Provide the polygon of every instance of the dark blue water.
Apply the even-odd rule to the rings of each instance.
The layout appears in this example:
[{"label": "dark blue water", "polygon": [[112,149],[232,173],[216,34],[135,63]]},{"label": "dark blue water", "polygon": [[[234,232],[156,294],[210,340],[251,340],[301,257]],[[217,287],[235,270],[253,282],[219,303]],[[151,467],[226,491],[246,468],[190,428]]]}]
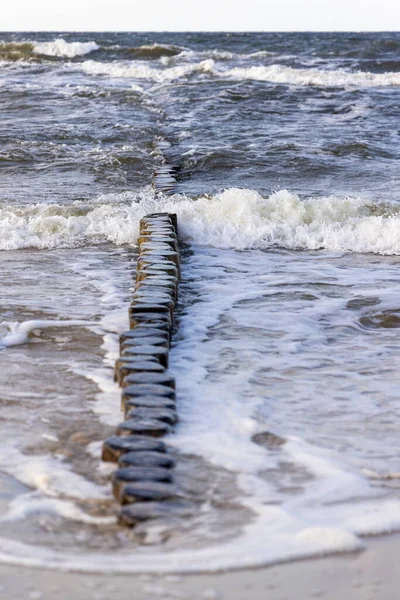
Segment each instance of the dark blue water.
[{"label": "dark blue water", "polygon": [[[173,34],[25,34],[2,34],[0,107],[2,121],[1,146],[2,199],[27,201],[47,199],[56,193],[58,199],[90,198],[95,194],[120,191],[148,184],[159,160],[154,149],[160,136],[172,144],[165,157],[179,165],[180,190],[191,195],[216,192],[236,185],[268,193],[282,187],[305,194],[366,194],[386,198],[396,196],[394,189],[398,183],[399,133],[400,36],[396,34],[217,34],[213,33]],[[83,55],[84,50],[67,46],[57,49],[54,41],[62,37],[67,43],[94,41],[98,48]],[[35,53],[35,46],[18,45],[28,40],[48,43],[47,47]]]}]

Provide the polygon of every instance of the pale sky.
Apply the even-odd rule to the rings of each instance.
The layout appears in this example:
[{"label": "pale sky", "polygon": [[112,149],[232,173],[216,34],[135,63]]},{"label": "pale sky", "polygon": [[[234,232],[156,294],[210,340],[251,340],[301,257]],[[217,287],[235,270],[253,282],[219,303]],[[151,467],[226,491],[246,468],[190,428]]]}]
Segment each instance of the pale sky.
[{"label": "pale sky", "polygon": [[393,0],[235,0],[150,0],[3,0],[0,13],[0,31],[278,31],[400,31],[400,2]]}]

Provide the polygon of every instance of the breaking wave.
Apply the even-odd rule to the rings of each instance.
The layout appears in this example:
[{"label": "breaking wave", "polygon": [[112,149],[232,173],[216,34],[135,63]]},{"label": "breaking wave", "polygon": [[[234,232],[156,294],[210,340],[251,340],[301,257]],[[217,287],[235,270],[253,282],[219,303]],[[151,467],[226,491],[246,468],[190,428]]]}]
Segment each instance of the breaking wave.
[{"label": "breaking wave", "polygon": [[324,249],[335,251],[386,254],[400,254],[400,205],[379,203],[359,198],[339,198],[334,196],[302,199],[297,195],[286,190],[282,190],[264,198],[255,190],[237,189],[232,188],[211,198],[202,198],[196,201],[183,200],[176,206],[168,208],[177,212],[186,235],[197,243],[221,248],[250,249],[265,249],[273,247],[282,247],[290,249]]},{"label": "breaking wave", "polygon": [[170,81],[186,77],[195,73],[214,73],[214,61],[210,59],[196,63],[192,63],[166,68],[154,68],[142,63],[142,64],[132,61],[117,61],[104,63],[91,60],[83,62],[80,66],[86,73],[94,75],[105,75],[109,77],[147,79],[158,82]]},{"label": "breaking wave", "polygon": [[171,197],[157,196],[151,191],[131,192],[104,195],[91,202],[76,202],[71,205],[53,205],[39,204],[23,208],[0,207],[0,249],[76,247],[110,241],[116,244],[136,244],[139,220],[145,213],[163,211],[177,212],[182,234],[185,238],[201,245],[242,250],[280,247],[295,249],[340,251],[389,255],[400,254],[400,205],[374,202],[359,198],[339,198],[334,196],[304,199],[284,189],[265,198],[253,190],[232,188],[211,197],[202,197],[195,200],[180,194]]},{"label": "breaking wave", "polygon": [[243,67],[225,68],[217,67],[213,59],[209,58],[198,62],[193,62],[168,67],[169,61],[164,68],[155,68],[132,61],[116,61],[104,63],[91,60],[82,63],[81,68],[86,72],[93,75],[106,75],[110,77],[147,79],[158,82],[170,81],[176,79],[183,78],[196,73],[207,74],[216,78],[232,80],[251,80],[282,84],[304,86],[335,87],[372,87],[395,86],[400,85],[400,73],[396,72],[377,73],[357,71],[352,72],[341,69],[332,70],[314,69],[299,69],[275,64],[267,66],[257,65]]},{"label": "breaking wave", "polygon": [[[400,72],[396,71],[379,72],[359,71],[351,71],[342,69],[296,68],[278,64],[262,65],[255,62],[271,55],[266,51],[245,55],[235,55],[226,51],[212,50],[198,52],[175,46],[154,44],[123,48],[119,46],[104,48],[93,41],[81,42],[68,42],[61,37],[49,42],[28,41],[7,43],[0,41],[0,61],[34,61],[64,59],[72,59],[89,54],[100,49],[110,53],[116,60],[107,61],[85,60],[79,64],[78,68],[90,75],[101,75],[113,78],[145,79],[159,83],[182,79],[195,75],[205,75],[220,80],[245,81],[261,81],[278,84],[302,86],[333,87],[380,87],[400,85]],[[236,57],[247,60],[239,66],[233,66],[227,62]],[[72,68],[77,68],[75,63]]]},{"label": "breaking wave", "polygon": [[50,56],[71,58],[87,54],[100,48],[98,44],[94,41],[84,42],[68,42],[61,38],[57,38],[56,40],[49,42],[37,42],[33,43],[33,50],[36,54],[40,54]]},{"label": "breaking wave", "polygon": [[400,73],[395,72],[381,73],[361,72],[363,71],[351,72],[340,69],[336,70],[308,69],[297,69],[289,67],[277,65],[271,65],[269,66],[253,66],[246,68],[237,67],[225,72],[225,75],[235,79],[247,79],[277,83],[307,86],[334,87],[345,87],[350,86],[365,87],[371,87],[394,86],[400,85]]},{"label": "breaking wave", "polygon": [[20,42],[0,42],[0,60],[16,62],[30,59],[34,59],[42,56],[62,58],[72,58],[87,54],[100,48],[94,41],[84,42],[67,42],[62,38],[58,38],[49,42],[26,41]]},{"label": "breaking wave", "polygon": [[0,42],[0,61],[22,61],[28,59],[32,57],[33,51],[33,44],[29,42],[17,43],[8,43]]}]

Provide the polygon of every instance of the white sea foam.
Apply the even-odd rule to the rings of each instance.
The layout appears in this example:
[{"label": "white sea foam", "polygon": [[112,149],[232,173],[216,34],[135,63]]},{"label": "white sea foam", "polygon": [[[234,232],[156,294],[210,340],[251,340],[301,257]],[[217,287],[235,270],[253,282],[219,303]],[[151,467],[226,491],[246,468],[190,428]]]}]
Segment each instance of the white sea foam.
[{"label": "white sea foam", "polygon": [[61,495],[74,499],[95,498],[104,498],[109,496],[109,490],[93,483],[78,474],[73,472],[68,464],[61,459],[49,456],[31,455],[24,454],[10,444],[4,444],[0,456],[0,469],[14,477],[24,484],[33,488],[44,495],[55,498]]},{"label": "white sea foam", "polygon": [[[171,45],[158,43],[155,42],[151,44],[142,44],[134,49],[148,51],[159,50],[174,51],[176,47]],[[115,46],[119,48],[121,47],[119,46]]]},{"label": "white sea foam", "polygon": [[[56,327],[67,328],[79,326],[87,328],[103,337],[102,349],[106,352],[103,366],[93,366],[81,360],[73,360],[73,352],[69,356],[67,370],[95,382],[100,390],[90,401],[93,411],[99,415],[99,420],[115,425],[122,419],[117,408],[119,401],[120,390],[113,380],[113,370],[111,366],[117,355],[118,333],[127,327],[127,312],[123,290],[121,271],[131,269],[128,260],[115,261],[115,270],[105,268],[103,260],[105,253],[79,253],[79,259],[68,266],[78,275],[78,280],[88,280],[90,289],[97,289],[98,310],[104,317],[95,321],[79,319],[50,320],[32,320],[20,322],[3,321],[0,325],[0,348],[8,348],[29,342],[33,332]],[[80,473],[76,473],[69,461],[61,452],[44,454],[33,451],[23,453],[27,444],[35,442],[35,434],[29,439],[30,428],[13,431],[10,426],[4,433],[2,448],[0,452],[0,472],[6,473],[34,490],[19,493],[2,513],[0,521],[5,522],[28,519],[33,515],[49,515],[86,524],[108,525],[115,522],[114,517],[95,517],[87,513],[79,504],[83,499],[98,502],[111,498],[110,486],[97,484]],[[40,437],[51,442],[58,442],[58,437],[49,432],[54,432],[53,423],[44,416],[39,418],[43,396],[41,381],[28,391],[29,402],[39,397],[33,419],[39,421],[39,427],[45,430]],[[102,442],[91,445],[96,447],[96,457],[99,462]],[[13,351],[14,360],[24,361],[24,354]],[[23,410],[24,395],[20,392],[17,396]],[[98,471],[102,474],[107,473],[107,465]],[[121,249],[114,252],[118,256],[125,254]],[[74,408],[72,403],[68,410],[72,412]],[[33,418],[30,412],[27,420]],[[60,275],[61,282],[66,280]],[[58,277],[53,272],[53,279]],[[91,298],[97,298],[95,293]]]},{"label": "white sea foam", "polygon": [[117,573],[161,573],[214,571],[243,567],[256,567],[296,558],[318,556],[334,551],[352,551],[362,548],[363,544],[352,534],[342,530],[328,527],[308,527],[298,531],[269,536],[269,528],[279,514],[277,507],[265,507],[256,525],[248,526],[236,545],[229,542],[202,550],[167,552],[128,553],[98,554],[87,552],[80,554],[54,551],[44,548],[13,541],[5,538],[0,538],[0,561],[12,564],[88,572]]},{"label": "white sea foam", "polygon": [[239,55],[245,58],[264,58],[276,55],[276,52],[269,51],[265,50],[261,50],[256,52],[248,54],[243,54]]},{"label": "white sea foam", "polygon": [[105,75],[110,77],[121,78],[146,79],[160,83],[167,82],[183,78],[195,73],[213,73],[214,69],[214,62],[211,58],[200,62],[180,65],[163,69],[149,66],[147,62],[131,61],[116,61],[104,63],[92,60],[83,62],[79,67],[87,73],[94,75]]},{"label": "white sea foam", "polygon": [[33,49],[36,54],[51,56],[72,58],[77,56],[84,55],[99,49],[99,45],[95,41],[81,42],[68,42],[61,37],[49,42],[33,42]]},{"label": "white sea foam", "polygon": [[17,496],[10,504],[7,512],[4,516],[0,518],[0,522],[5,522],[23,519],[33,514],[49,514],[61,517],[65,519],[88,524],[110,524],[114,522],[114,517],[93,517],[81,510],[74,502],[70,501],[40,496],[37,492]]},{"label": "white sea foam", "polygon": [[152,192],[113,194],[101,196],[90,203],[75,203],[71,205],[54,205],[38,204],[34,206],[15,208],[8,206],[0,208],[0,249],[77,247],[84,244],[111,241],[118,245],[136,243],[139,220],[146,213],[166,210],[177,213],[181,224],[182,235],[198,244],[223,248],[246,249],[280,247],[292,249],[326,249],[335,251],[386,254],[400,254],[400,209],[398,204],[386,204],[359,198],[324,197],[303,199],[287,190],[282,190],[265,197],[253,190],[232,188],[214,196],[192,199],[179,194],[171,197],[155,196]]},{"label": "white sea foam", "polygon": [[257,65],[249,67],[238,67],[227,70],[223,73],[225,77],[237,79],[246,79],[304,86],[341,87],[371,87],[394,86],[400,85],[400,73],[396,72],[389,72],[380,74],[360,71],[354,72],[346,71],[341,69],[335,70],[311,69],[298,69],[274,64],[276,65],[265,66]]},{"label": "white sea foam", "polygon": [[0,327],[4,330],[4,333],[0,333],[0,349],[2,348],[25,344],[29,339],[30,335],[36,330],[57,327],[82,326],[90,326],[89,322],[78,320],[63,320],[59,321],[55,320],[31,320],[20,323],[16,322],[4,322],[0,323]]},{"label": "white sea foam", "polygon": [[[197,211],[191,214],[187,205],[197,203],[180,196],[156,199],[152,194],[143,195],[140,210],[147,212],[160,208],[181,210],[180,223],[185,236],[197,237],[204,246],[195,246],[193,255],[185,265],[185,277],[196,294],[196,302],[188,306],[181,319],[178,342],[171,351],[171,366],[179,382],[178,395],[180,424],[168,441],[182,451],[200,456],[217,468],[225,469],[235,476],[239,492],[234,501],[251,510],[254,516],[237,537],[211,543],[207,548],[163,552],[159,547],[118,551],[108,554],[83,551],[64,552],[4,539],[0,540],[0,560],[10,563],[61,569],[100,572],[189,572],[259,566],[301,557],[311,557],[333,552],[353,551],[364,547],[359,536],[400,530],[400,503],[397,499],[382,497],[382,491],[370,484],[364,474],[337,452],[324,450],[295,436],[285,434],[284,401],[279,414],[286,443],[279,451],[279,457],[251,441],[251,434],[263,429],[255,415],[260,401],[249,383],[249,370],[246,366],[251,340],[220,339],[210,333],[222,317],[239,318],[233,309],[238,303],[276,290],[282,281],[289,282],[281,267],[274,278],[266,268],[273,259],[263,253],[242,253],[214,249],[215,239],[221,244],[221,231],[207,230],[214,217],[227,229],[222,237],[222,244],[235,248],[245,210],[236,218],[238,198],[255,203],[257,216],[249,229],[244,228],[244,234],[253,236],[263,219],[270,220],[280,204],[277,222],[287,221],[292,201],[296,207],[300,200],[287,192],[265,199],[250,190],[230,190],[218,196],[200,199]],[[7,519],[18,519],[36,509],[76,520],[85,520],[85,515],[75,511],[73,506],[51,502],[52,496],[77,488],[76,497],[90,495],[101,496],[101,489],[85,488],[85,481],[70,479],[71,471],[62,463],[58,473],[58,461],[29,462],[24,466],[19,456],[11,454],[10,473],[18,466],[17,477],[28,484],[36,486],[49,497],[31,503],[32,497],[21,498],[11,505]],[[313,314],[280,314],[279,327],[286,329],[295,320],[297,328],[292,332],[294,356],[301,356],[299,332],[314,346],[319,341],[318,317],[343,304],[344,300],[335,298],[325,309],[317,305]],[[332,198],[322,203],[321,211],[304,212],[301,222],[326,221],[344,224],[351,216],[358,218],[369,212],[387,211],[388,207],[371,205],[361,200],[346,200],[336,209]],[[280,466],[279,461],[309,475],[301,484],[301,493],[288,494],[258,474],[264,469],[273,474]],[[251,326],[255,322],[266,328],[277,319],[269,304],[262,317],[254,310],[240,312],[240,326]],[[224,351],[232,351],[235,345],[240,349],[240,369],[224,369]],[[93,206],[102,207],[106,200],[117,208],[120,202],[139,210],[132,197],[101,197]],[[99,289],[115,306],[119,302],[111,281],[107,286],[101,273]],[[120,328],[118,313],[107,316],[102,325],[110,334]],[[290,367],[289,344],[282,340],[280,359]],[[208,214],[206,206],[226,203],[221,213]],[[251,355],[253,369],[256,356],[265,369],[265,353]],[[112,354],[115,341],[110,336],[108,348]],[[338,269],[346,284],[347,269]],[[106,389],[101,378],[94,378],[102,390]],[[307,274],[318,267],[306,263]],[[295,405],[287,403],[288,414],[292,414]],[[7,469],[8,447],[2,465]],[[276,353],[272,352],[268,360],[271,367]],[[290,227],[295,227],[299,217],[297,213]],[[98,452],[98,445],[90,447],[88,451]],[[268,209],[260,214],[260,209],[266,202]],[[109,410],[108,403],[104,403],[104,413]],[[267,338],[267,347],[274,341]],[[97,268],[92,266],[94,279]],[[254,268],[260,262],[259,272]]]},{"label": "white sea foam", "polygon": [[[95,402],[91,403],[92,409],[102,423],[115,427],[120,423],[121,415],[114,409],[119,403],[120,389],[113,379],[115,362],[120,353],[119,342],[119,334],[129,328],[128,315],[128,303],[121,288],[121,282],[129,281],[131,273],[127,272],[130,268],[130,262],[123,261],[118,268],[114,265],[114,269],[104,269],[101,259],[97,264],[91,256],[90,268],[84,260],[77,261],[74,266],[74,272],[87,279],[91,286],[97,289],[100,293],[100,302],[104,307],[106,312],[98,322],[92,325],[91,330],[103,338],[101,348],[104,353],[102,365],[96,368],[90,368],[79,363],[72,366],[71,370],[75,373],[82,376],[96,384],[99,390],[96,396]],[[95,443],[94,447],[98,448],[95,457],[99,458],[102,449]]]},{"label": "white sea foam", "polygon": [[198,50],[192,50],[184,49],[179,54],[167,56],[163,56],[158,60],[166,67],[184,62],[190,62],[191,64],[195,64],[206,59],[211,59],[214,61],[225,61],[235,60],[245,61],[255,59],[259,59],[268,58],[276,54],[276,53],[264,50],[248,54],[238,54],[224,50],[212,49],[200,51]]},{"label": "white sea foam", "polygon": [[171,60],[167,57],[162,59],[163,68],[151,66],[144,62],[132,61],[116,61],[104,63],[92,60],[83,62],[80,66],[85,72],[94,75],[105,75],[118,78],[146,79],[160,83],[180,79],[196,73],[209,75],[216,78],[234,80],[252,80],[283,84],[305,86],[336,87],[373,87],[396,86],[400,85],[400,73],[396,72],[377,73],[357,71],[353,72],[341,69],[331,70],[311,68],[293,68],[278,64],[268,65],[257,65],[228,68],[217,66],[212,58],[199,61],[170,66]]},{"label": "white sea foam", "polygon": [[163,65],[167,66],[178,61],[188,61],[194,63],[200,59],[202,61],[206,59],[220,60],[224,61],[233,59],[236,55],[227,51],[213,49],[211,50],[200,51],[188,50],[184,50],[175,56],[165,56],[160,59],[160,61]]},{"label": "white sea foam", "polygon": [[127,195],[132,200],[132,204],[125,204],[126,195],[108,197],[94,202],[90,205],[83,203],[70,206],[38,204],[33,206],[15,209],[9,206],[0,208],[0,230],[2,237],[0,245],[1,249],[13,249],[33,247],[40,248],[74,247],[90,242],[95,243],[109,240],[117,244],[134,243],[137,235],[139,215],[146,214],[140,205],[135,203],[136,195]]},{"label": "white sea foam", "polygon": [[[250,435],[256,429],[253,413],[258,399],[238,400],[247,383],[247,373],[225,373],[230,383],[230,394],[225,389],[223,407],[219,401],[222,391],[205,377],[208,368],[215,363],[223,348],[217,338],[202,346],[211,327],[238,301],[259,293],[247,277],[248,289],[238,286],[235,277],[223,273],[231,258],[229,252],[221,256],[219,252],[197,249],[188,266],[186,276],[193,277],[197,272],[198,301],[189,308],[181,323],[181,339],[172,351],[171,358],[180,383],[179,408],[182,423],[176,435],[168,441],[182,450],[200,455],[213,464],[238,474],[238,486],[244,495],[236,499],[255,513],[254,521],[245,526],[238,537],[200,549],[164,552],[157,549],[136,549],[134,555],[125,550],[111,554],[85,552],[80,554],[57,551],[1,538],[0,560],[8,563],[92,572],[190,572],[259,566],[302,557],[320,556],[327,553],[353,551],[364,547],[359,535],[399,530],[400,503],[396,500],[376,499],[380,492],[371,487],[363,476],[333,452],[325,451],[295,437],[288,437],[286,445],[282,449],[282,459],[305,469],[314,477],[305,486],[305,492],[277,505],[279,495],[256,474],[267,466],[274,469],[274,456],[250,441]],[[48,501],[47,505],[38,505],[39,510],[45,509],[75,520],[86,518],[68,505],[58,505]],[[8,519],[21,517],[29,506],[21,500],[12,506]],[[212,265],[215,277],[202,277],[203,272],[209,274]],[[213,403],[217,398],[219,408],[217,412]],[[350,501],[357,497],[357,504]]]},{"label": "white sea foam", "polygon": [[285,190],[277,192],[266,198],[255,191],[242,189],[230,189],[211,198],[201,198],[194,202],[182,199],[172,207],[179,214],[183,230],[188,237],[197,243],[222,248],[248,249],[253,248],[267,248],[278,246],[293,249],[327,249],[337,251],[362,252],[373,252],[381,254],[400,254],[400,218],[399,205],[395,204],[389,205],[358,198],[349,198],[327,197],[302,199],[297,195]]}]

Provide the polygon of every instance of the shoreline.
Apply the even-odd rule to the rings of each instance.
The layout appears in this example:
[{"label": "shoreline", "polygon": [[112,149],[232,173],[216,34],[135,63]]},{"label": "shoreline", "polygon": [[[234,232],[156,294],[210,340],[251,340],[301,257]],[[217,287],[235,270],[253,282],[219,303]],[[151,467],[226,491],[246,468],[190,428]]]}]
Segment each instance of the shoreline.
[{"label": "shoreline", "polygon": [[320,598],[327,600],[397,600],[400,583],[400,573],[397,556],[400,551],[400,533],[368,538],[366,549],[362,551],[283,563],[263,568],[240,570],[217,573],[160,576],[154,575],[107,575],[57,571],[41,568],[31,568],[4,564],[0,564],[0,596],[11,600],[70,600],[74,598],[81,600],[106,600],[118,596],[123,597],[134,590],[134,600],[149,600],[155,598],[175,599],[241,600],[245,598],[253,600],[282,600]]}]

